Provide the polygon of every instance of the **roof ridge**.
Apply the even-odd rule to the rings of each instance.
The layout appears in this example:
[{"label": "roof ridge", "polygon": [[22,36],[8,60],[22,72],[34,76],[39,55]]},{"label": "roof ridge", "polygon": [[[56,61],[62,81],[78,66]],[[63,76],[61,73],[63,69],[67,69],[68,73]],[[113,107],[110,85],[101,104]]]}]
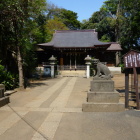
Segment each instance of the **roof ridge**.
[{"label": "roof ridge", "polygon": [[61,33],[74,32],[96,32],[95,29],[86,29],[84,30],[56,30],[55,33]]}]

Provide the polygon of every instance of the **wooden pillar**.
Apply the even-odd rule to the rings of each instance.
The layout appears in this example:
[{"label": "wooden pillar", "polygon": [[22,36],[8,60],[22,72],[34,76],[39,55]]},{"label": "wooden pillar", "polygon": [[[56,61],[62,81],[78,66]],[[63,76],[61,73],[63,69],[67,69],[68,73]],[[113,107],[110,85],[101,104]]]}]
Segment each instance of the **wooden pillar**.
[{"label": "wooden pillar", "polygon": [[129,104],[129,73],[128,69],[125,69],[125,108],[128,108]]},{"label": "wooden pillar", "polygon": [[138,86],[138,77],[137,73],[136,68],[133,68],[134,76],[134,83],[136,94],[136,99],[137,109],[140,110],[140,106],[139,102],[140,98],[139,100]]},{"label": "wooden pillar", "polygon": [[76,56],[76,52],[75,54],[75,72],[77,69],[77,63]]},{"label": "wooden pillar", "polygon": [[62,56],[60,59],[60,64],[61,66],[64,65],[63,58]]},{"label": "wooden pillar", "polygon": [[61,49],[60,60],[60,66],[64,65],[63,55],[63,51]]}]

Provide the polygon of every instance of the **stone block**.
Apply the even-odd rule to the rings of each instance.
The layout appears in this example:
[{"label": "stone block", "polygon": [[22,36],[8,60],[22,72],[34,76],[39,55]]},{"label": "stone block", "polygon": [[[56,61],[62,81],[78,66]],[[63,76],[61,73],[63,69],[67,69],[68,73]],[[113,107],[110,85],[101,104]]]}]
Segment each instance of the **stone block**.
[{"label": "stone block", "polygon": [[0,107],[1,107],[9,103],[10,101],[8,96],[0,98]]},{"label": "stone block", "polygon": [[4,89],[0,89],[0,98],[4,97]]},{"label": "stone block", "polygon": [[125,110],[124,105],[124,103],[99,103],[85,102],[87,103],[83,103],[82,106],[83,112],[120,112]]},{"label": "stone block", "polygon": [[4,84],[0,84],[0,89],[4,89],[5,92],[5,85]]},{"label": "stone block", "polygon": [[100,91],[103,92],[113,92],[114,90],[114,81],[110,80],[95,80],[91,81],[91,91],[100,92]]},{"label": "stone block", "polygon": [[88,102],[101,103],[118,103],[119,101],[119,95],[117,91],[111,92],[90,92],[90,90],[87,94],[87,100]]}]

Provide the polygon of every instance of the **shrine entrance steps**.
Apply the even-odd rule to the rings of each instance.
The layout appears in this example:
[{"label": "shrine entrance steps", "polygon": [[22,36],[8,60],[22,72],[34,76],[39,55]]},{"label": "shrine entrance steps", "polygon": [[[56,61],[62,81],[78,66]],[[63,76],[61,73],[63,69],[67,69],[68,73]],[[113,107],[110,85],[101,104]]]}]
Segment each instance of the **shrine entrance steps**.
[{"label": "shrine entrance steps", "polygon": [[62,70],[61,72],[60,70],[60,75],[64,77],[86,77],[86,71],[84,70],[75,70],[77,71],[73,70],[69,71],[71,70]]}]

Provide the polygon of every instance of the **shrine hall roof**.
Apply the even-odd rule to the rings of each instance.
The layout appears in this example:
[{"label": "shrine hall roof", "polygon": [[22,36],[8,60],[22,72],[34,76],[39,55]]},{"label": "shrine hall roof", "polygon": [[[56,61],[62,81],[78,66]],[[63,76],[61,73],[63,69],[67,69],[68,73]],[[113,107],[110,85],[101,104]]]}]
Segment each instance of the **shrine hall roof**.
[{"label": "shrine hall roof", "polygon": [[84,47],[88,48],[92,48],[100,46],[101,47],[109,47],[111,43],[102,42],[98,40],[98,33],[93,30],[63,30],[61,31],[57,31],[55,32],[51,41],[47,43],[37,44],[42,48],[50,47],[59,48],[80,48]]},{"label": "shrine hall roof", "polygon": [[109,51],[121,51],[122,49],[119,43],[115,42],[111,42],[111,45],[106,49]]}]

